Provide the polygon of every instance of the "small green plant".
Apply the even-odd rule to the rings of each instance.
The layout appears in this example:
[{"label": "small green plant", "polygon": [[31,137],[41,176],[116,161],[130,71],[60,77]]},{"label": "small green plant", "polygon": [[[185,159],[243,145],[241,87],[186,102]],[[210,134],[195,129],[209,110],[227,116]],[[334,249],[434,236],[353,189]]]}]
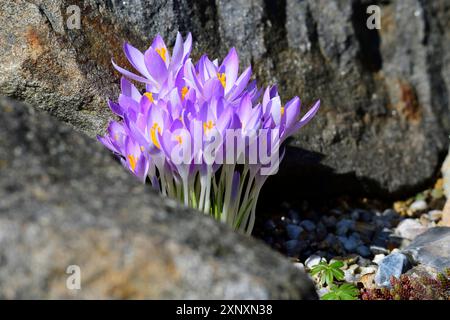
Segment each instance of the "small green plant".
[{"label": "small green plant", "polygon": [[328,264],[327,262],[321,261],[320,263],[311,268],[310,273],[313,276],[317,276],[318,280],[318,284],[323,288],[325,284],[330,291],[321,297],[322,300],[354,300],[358,299],[359,291],[354,285],[350,283],[346,283],[340,284],[335,282],[342,282],[344,279],[344,273],[342,269],[345,264],[341,261],[336,261]]},{"label": "small green plant", "polygon": [[347,283],[345,283],[339,286],[332,284],[330,287],[330,291],[321,297],[322,300],[357,300],[359,295],[359,291],[353,284]]},{"label": "small green plant", "polygon": [[335,278],[339,281],[344,280],[344,273],[341,269],[344,265],[344,263],[340,261],[336,261],[329,264],[323,261],[311,268],[310,274],[313,276],[318,275],[319,283],[322,287],[326,283],[330,287],[333,283]]}]

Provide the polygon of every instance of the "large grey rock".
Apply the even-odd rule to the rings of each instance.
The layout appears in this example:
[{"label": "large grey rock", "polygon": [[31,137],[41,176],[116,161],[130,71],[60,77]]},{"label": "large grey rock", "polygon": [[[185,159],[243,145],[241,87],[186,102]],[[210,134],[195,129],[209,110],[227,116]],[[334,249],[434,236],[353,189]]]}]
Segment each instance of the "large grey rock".
[{"label": "large grey rock", "polygon": [[[312,282],[286,259],[252,238],[234,233],[227,227],[201,214],[180,206],[172,200],[164,199],[140,183],[123,169],[102,146],[83,135],[45,115],[10,100],[0,98],[0,298],[97,298],[224,299],[315,299],[316,295]],[[66,288],[66,270],[69,265],[78,265],[81,269],[81,291],[71,291]]]},{"label": "large grey rock", "polygon": [[403,250],[404,253],[409,255],[415,264],[419,264],[436,269],[440,272],[443,272],[446,268],[450,268],[450,227],[434,227],[416,237],[408,247]]},{"label": "large grey rock", "polygon": [[[425,1],[413,0],[405,2],[400,0],[381,2],[381,30],[368,30],[366,8],[373,1],[322,0],[250,1],[242,0],[190,1],[184,0],[76,1],[81,8],[82,30],[68,30],[65,24],[65,10],[73,1],[61,0],[9,1],[0,3],[0,40],[0,93],[27,101],[34,106],[48,111],[92,136],[102,131],[111,115],[106,107],[105,98],[117,96],[117,73],[113,73],[109,60],[112,55],[120,64],[125,64],[120,45],[125,38],[143,50],[158,31],[172,44],[177,30],[192,31],[195,44],[194,57],[204,51],[214,56],[223,57],[229,47],[236,46],[245,66],[251,62],[261,84],[278,82],[284,100],[298,94],[307,105],[320,97],[322,106],[318,116],[291,142],[279,175],[268,180],[271,198],[334,192],[374,192],[391,195],[411,192],[430,181],[440,164],[440,157],[447,148],[450,126],[448,93],[450,85],[450,4],[447,0]],[[293,184],[295,188],[280,187]]]}]

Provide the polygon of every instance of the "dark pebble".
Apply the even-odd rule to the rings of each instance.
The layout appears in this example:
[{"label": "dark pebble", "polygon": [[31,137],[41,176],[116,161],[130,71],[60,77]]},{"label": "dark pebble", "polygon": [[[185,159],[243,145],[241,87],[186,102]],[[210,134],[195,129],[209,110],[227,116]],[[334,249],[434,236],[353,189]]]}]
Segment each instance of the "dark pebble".
[{"label": "dark pebble", "polygon": [[304,228],[306,231],[310,232],[314,231],[316,227],[315,223],[310,220],[303,220],[300,224],[300,226]]},{"label": "dark pebble", "polygon": [[304,231],[303,228],[297,225],[293,224],[288,224],[286,228],[287,235],[289,239],[297,240],[298,239],[300,234]]}]

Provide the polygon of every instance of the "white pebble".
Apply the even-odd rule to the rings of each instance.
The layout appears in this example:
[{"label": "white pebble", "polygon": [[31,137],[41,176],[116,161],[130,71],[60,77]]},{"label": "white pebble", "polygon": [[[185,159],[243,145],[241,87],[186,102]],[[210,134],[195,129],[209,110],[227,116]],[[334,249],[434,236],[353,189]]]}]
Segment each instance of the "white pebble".
[{"label": "white pebble", "polygon": [[378,265],[379,265],[382,260],[384,259],[385,255],[383,254],[379,254],[375,255],[373,260],[372,261]]},{"label": "white pebble", "polygon": [[416,200],[411,204],[409,208],[414,212],[426,210],[427,209],[427,205],[426,201],[422,200]]},{"label": "white pebble", "polygon": [[310,257],[306,259],[305,264],[305,266],[309,269],[317,265],[322,261],[326,262],[326,259],[317,255],[311,255]]}]

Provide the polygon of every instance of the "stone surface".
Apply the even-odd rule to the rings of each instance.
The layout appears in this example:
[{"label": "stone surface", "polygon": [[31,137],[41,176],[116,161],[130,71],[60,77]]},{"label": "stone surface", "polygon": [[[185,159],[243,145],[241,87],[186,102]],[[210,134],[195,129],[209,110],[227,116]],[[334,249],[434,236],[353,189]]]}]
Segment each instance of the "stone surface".
[{"label": "stone surface", "polygon": [[[368,192],[393,195],[410,192],[429,182],[440,166],[440,157],[447,147],[450,127],[448,94],[450,83],[450,4],[447,0],[427,1],[381,1],[381,30],[369,30],[366,26],[367,15],[365,10],[370,1],[310,0],[288,0],[284,1],[246,0],[195,2],[184,0],[154,0],[151,5],[144,1],[55,0],[15,1],[7,0],[0,3],[0,62],[0,94],[27,101],[35,107],[46,110],[92,136],[101,132],[111,116],[104,99],[117,97],[118,74],[113,71],[109,60],[112,56],[119,64],[126,65],[120,45],[126,39],[143,50],[158,31],[173,45],[176,31],[193,33],[195,46],[193,56],[198,57],[203,50],[213,56],[223,57],[231,45],[236,47],[242,59],[242,66],[253,63],[255,72],[262,85],[278,81],[283,100],[299,94],[307,106],[319,97],[323,104],[318,116],[291,142],[279,175],[269,179],[269,187],[263,191],[271,194],[271,199],[330,193]],[[66,28],[66,7],[75,3],[81,8],[81,30]]]},{"label": "stone surface", "polygon": [[444,193],[447,199],[450,199],[450,152],[449,152],[446,157],[441,169],[441,171],[443,178],[443,185]]},{"label": "stone surface", "polygon": [[450,227],[436,227],[428,230],[424,233],[418,236],[408,247],[403,250],[404,253],[409,255],[412,259],[411,259],[415,264],[419,264],[430,267],[442,272],[445,268],[450,268]]},{"label": "stone surface", "polygon": [[401,221],[397,227],[396,226],[395,232],[397,235],[403,238],[408,240],[412,240],[422,233],[426,231],[427,227],[423,226],[418,220],[409,218]]},{"label": "stone surface", "polygon": [[379,267],[374,278],[376,285],[380,286],[389,287],[390,285],[390,281],[391,277],[399,278],[401,274],[405,272],[408,266],[408,258],[404,254],[396,252],[391,254],[387,256],[379,263]]},{"label": "stone surface", "polygon": [[[239,235],[228,228],[201,214],[179,206],[174,201],[162,198],[136,180],[122,168],[101,145],[46,115],[2,97],[0,101],[0,295],[1,299],[91,298],[236,299],[314,299],[316,295],[312,282],[286,259],[252,238]],[[69,265],[78,265],[81,269],[81,290],[73,292],[66,288],[66,270]]]}]

